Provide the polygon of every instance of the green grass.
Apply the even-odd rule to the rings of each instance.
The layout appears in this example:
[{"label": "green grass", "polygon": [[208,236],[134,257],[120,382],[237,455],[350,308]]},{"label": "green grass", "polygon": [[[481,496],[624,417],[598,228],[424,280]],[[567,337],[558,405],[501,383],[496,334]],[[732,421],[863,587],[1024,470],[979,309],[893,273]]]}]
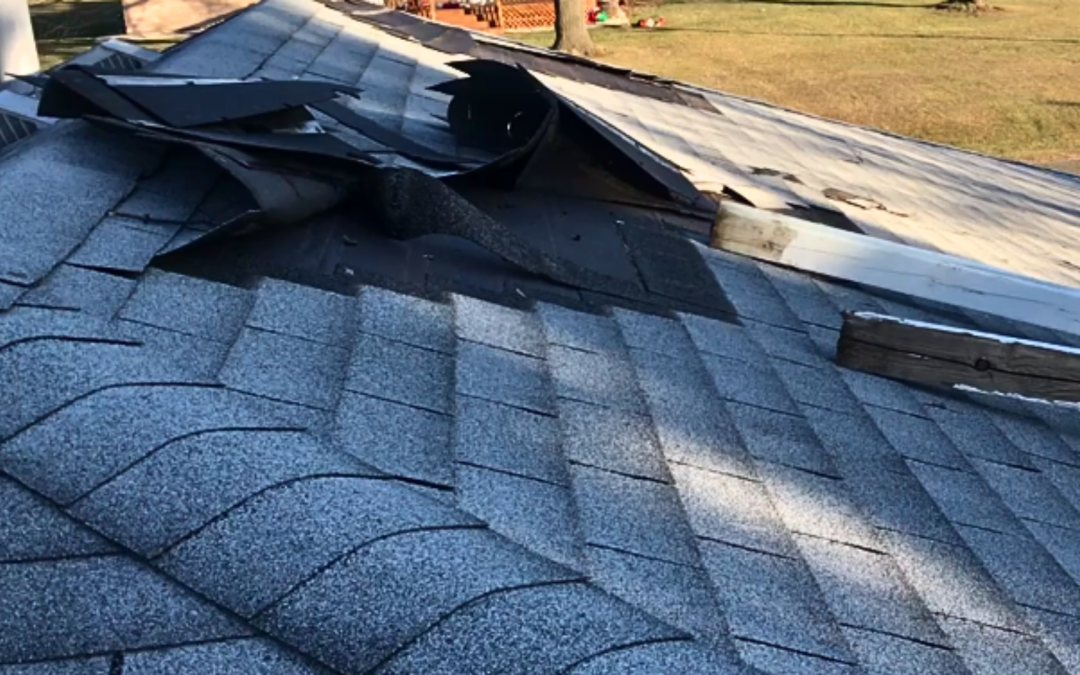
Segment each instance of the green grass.
[{"label": "green grass", "polygon": [[[674,2],[635,11],[636,16],[663,15],[669,27],[660,30],[598,29],[592,32],[603,61],[769,101],[790,108],[1015,159],[1048,163],[1080,158],[1080,9],[1074,0],[1001,0],[1003,10],[976,17],[936,11],[920,0],[762,0],[744,3],[715,0],[708,2]],[[554,38],[549,32],[514,36],[531,44],[549,46]]]}]

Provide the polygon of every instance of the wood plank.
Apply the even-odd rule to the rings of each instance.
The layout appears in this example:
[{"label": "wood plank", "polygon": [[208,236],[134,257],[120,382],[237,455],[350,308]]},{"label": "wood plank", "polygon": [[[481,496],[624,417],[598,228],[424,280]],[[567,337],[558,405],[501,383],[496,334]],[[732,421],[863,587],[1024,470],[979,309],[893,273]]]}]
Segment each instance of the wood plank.
[{"label": "wood plank", "polygon": [[837,355],[837,363],[842,366],[891,378],[933,386],[965,385],[987,392],[1012,393],[1034,398],[1080,402],[1080,350],[1011,337],[905,320],[894,317],[863,312],[845,314]]},{"label": "wood plank", "polygon": [[1080,290],[1059,286],[961,258],[841,230],[823,225],[730,202],[721,204],[710,242],[713,247],[802,270],[942,303],[959,306],[1074,334],[1080,334]]}]

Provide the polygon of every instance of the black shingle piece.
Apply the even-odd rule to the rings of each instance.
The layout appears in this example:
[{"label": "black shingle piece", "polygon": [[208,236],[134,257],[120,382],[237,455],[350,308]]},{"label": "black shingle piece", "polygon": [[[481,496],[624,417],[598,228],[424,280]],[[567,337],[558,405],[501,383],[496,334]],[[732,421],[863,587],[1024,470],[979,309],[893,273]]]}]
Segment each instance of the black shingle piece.
[{"label": "black shingle piece", "polygon": [[858,371],[842,368],[836,369],[852,392],[862,402],[870,406],[916,415],[924,414],[920,403],[912,394],[911,389],[900,383]]},{"label": "black shingle piece", "polygon": [[1003,595],[1001,590],[979,561],[966,546],[954,546],[918,537],[892,532],[882,532],[881,536],[893,558],[922,599],[927,608],[934,614],[942,614],[1011,630],[1025,630],[1025,625],[1015,606]]},{"label": "black shingle piece", "polygon": [[544,347],[540,321],[536,314],[515,309],[460,295],[453,295],[456,334],[462,339],[540,358],[544,357]]},{"label": "black shingle piece", "polygon": [[348,456],[322,445],[306,434],[295,432],[242,430],[206,432],[173,442],[88,495],[71,508],[72,513],[126,546],[147,555],[157,552],[262,490],[289,480],[320,474],[374,475],[374,471]]},{"label": "black shingle piece", "polygon": [[787,390],[769,366],[767,361],[752,363],[737,361],[702,353],[701,359],[711,377],[715,390],[715,395],[726,400],[790,414],[798,412],[795,404]]},{"label": "black shingle piece", "polygon": [[778,675],[861,675],[862,671],[853,664],[819,657],[804,653],[744,640],[736,640],[740,654],[745,662],[760,672]]},{"label": "black shingle piece", "polygon": [[234,340],[246,318],[252,303],[252,294],[242,289],[199,279],[151,269],[142,279],[120,313],[119,317],[218,341],[229,343]]},{"label": "black shingle piece", "polygon": [[794,556],[797,552],[763,485],[758,482],[685,466],[673,465],[672,469],[679,494],[691,527],[698,536],[781,555]]},{"label": "black shingle piece", "polygon": [[[493,533],[473,528],[406,533],[374,542],[347,556],[260,616],[257,623],[287,642],[304,644],[307,652],[330,666],[346,672],[364,672],[372,668],[427,631],[453,612],[453,616],[467,615],[467,604],[484,595],[512,588],[574,579],[573,572],[533,555]],[[483,642],[497,648],[500,642],[491,631]],[[461,645],[469,649],[478,643],[461,639]],[[443,660],[452,658],[448,651],[440,651]]]},{"label": "black shingle piece", "polygon": [[823,448],[817,438],[804,419],[797,416],[736,403],[727,403],[727,407],[749,453],[756,458],[829,476],[840,477],[831,457]]},{"label": "black shingle piece", "polygon": [[98,535],[78,524],[46,501],[24,489],[12,481],[0,476],[0,513],[4,514],[0,522],[0,562],[18,561],[95,554],[112,551],[113,547]]},{"label": "black shingle piece", "polygon": [[[616,352],[623,349],[622,337],[616,324],[608,317],[579,312],[546,303],[538,303],[536,312],[542,322],[546,339],[550,344],[558,345],[596,353]],[[616,317],[622,318],[617,312]]]},{"label": "black shingle piece", "polygon": [[908,462],[911,470],[934,500],[947,518],[954,523],[976,526],[1017,535],[1025,530],[1013,513],[1009,511],[1001,499],[978,474],[948,469],[916,462]]},{"label": "black shingle piece", "polygon": [[457,460],[563,485],[569,485],[569,477],[561,447],[558,421],[551,417],[467,396],[459,396],[456,401],[453,428],[453,453]]},{"label": "black shingle piece", "polygon": [[746,333],[771,357],[804,365],[813,368],[820,369],[831,368],[831,364],[822,356],[813,341],[803,332],[750,321],[744,322]]},{"label": "black shingle piece", "polygon": [[453,527],[479,527],[482,523],[399,482],[347,477],[308,478],[263,493],[160,557],[160,566],[177,579],[247,618],[265,609],[293,588],[339,557],[373,540],[412,530]]},{"label": "black shingle piece", "polygon": [[1080,467],[1080,456],[1042,421],[999,412],[991,412],[990,416],[994,423],[1011,442],[1024,452],[1035,456],[1074,466]]},{"label": "black shingle piece", "polygon": [[364,287],[359,295],[360,315],[360,330],[397,341],[442,352],[453,352],[455,341],[453,329],[453,309],[448,305],[396,293],[376,287]]},{"label": "black shingle piece", "polygon": [[[740,326],[690,314],[681,314],[681,319],[695,346],[703,353],[754,364],[765,362],[765,353],[750,336],[747,330]],[[659,351],[655,346],[650,349]],[[673,354],[681,356],[681,352]]]},{"label": "black shingle piece", "polygon": [[715,598],[712,583],[702,569],[672,564],[614,550],[586,546],[586,555],[590,579],[598,586],[666,623],[690,634],[725,654],[733,663],[736,658],[726,623]]},{"label": "black shingle piece", "polygon": [[73,342],[68,340],[43,339],[12,345],[0,353],[0,381],[6,384],[0,388],[0,407],[5,413],[0,419],[0,438],[5,438],[77,398],[102,388],[126,384],[181,383],[198,383],[206,381],[187,371],[184,366],[155,352],[153,357],[147,348],[101,342]]},{"label": "black shingle piece", "polygon": [[123,272],[142,272],[150,263],[152,259],[176,234],[180,227],[179,223],[163,223],[155,221],[144,221],[118,216],[110,216],[102,220],[73,254],[66,259],[69,264]]},{"label": "black shingle piece", "polygon": [[247,634],[248,630],[203,601],[151,571],[124,557],[103,557],[36,563],[14,563],[0,565],[0,597],[4,598],[5,611],[0,613],[0,652],[3,662],[54,659],[109,651],[221,638]]},{"label": "black shingle piece", "polygon": [[622,649],[592,658],[568,671],[573,675],[652,675],[658,673],[693,673],[697,675],[734,675],[748,673],[748,669],[727,653],[706,647],[696,642],[677,641],[646,644],[627,649]]},{"label": "black shingle piece", "polygon": [[5,675],[111,675],[110,671],[111,659],[107,657],[93,657],[89,658],[58,661],[45,661],[15,665],[0,665],[0,674]]},{"label": "black shingle piece", "polygon": [[873,462],[862,462],[857,457],[843,458],[838,461],[845,485],[864,513],[876,527],[956,545],[963,545],[951,524],[917,478],[904,466],[898,471],[890,471]]},{"label": "black shingle piece", "polygon": [[865,409],[887,440],[898,453],[906,458],[961,470],[970,470],[969,465],[947,436],[945,436],[931,420],[871,406]]},{"label": "black shingle piece", "polygon": [[791,311],[804,323],[827,327],[838,331],[842,325],[842,314],[826,294],[807,274],[781,267],[760,263],[759,268],[786,302]]},{"label": "black shingle piece", "polygon": [[781,360],[773,360],[772,367],[794,400],[803,405],[815,406],[850,415],[863,415],[863,408],[832,367],[814,368],[804,365]]},{"label": "black shingle piece", "polygon": [[636,378],[625,354],[615,353],[598,354],[552,345],[547,352],[556,395],[560,397],[618,409],[632,413],[645,414],[645,406]]},{"label": "black shingle piece", "polygon": [[1013,632],[952,617],[940,617],[941,625],[949,635],[958,653],[972,672],[982,675],[1003,675],[1007,673],[1037,673],[1049,675],[1065,675],[1067,671],[1062,666],[1038,639]]},{"label": "black shingle piece", "polygon": [[122,320],[118,320],[112,324],[119,335],[139,342],[156,352],[162,353],[172,360],[185,364],[186,368],[193,376],[210,381],[215,380],[226,360],[230,348],[227,344],[145,324]]},{"label": "black shingle piece", "polygon": [[581,583],[536,587],[497,594],[462,609],[448,618],[392,659],[380,672],[386,675],[416,673],[456,675],[460,673],[503,673],[510,675],[543,672],[558,672],[593,655],[634,644],[683,637],[677,631],[589,586]]},{"label": "black shingle piece", "polygon": [[974,459],[972,464],[983,478],[997,493],[1012,512],[1021,518],[1037,520],[1080,531],[1080,513],[1065,499],[1046,475],[1037,471],[1027,471],[1010,466]]},{"label": "black shingle piece", "polygon": [[1023,453],[997,429],[988,416],[979,410],[960,412],[937,406],[925,406],[925,413],[935,421],[944,433],[953,441],[955,446],[970,458],[979,458],[1002,464],[1029,468],[1033,466],[1029,458]]},{"label": "black shingle piece", "polygon": [[572,465],[571,474],[581,526],[587,542],[687,565],[698,565],[698,556],[692,531],[682,510],[678,494],[674,487],[653,482],[623,476],[580,466]]},{"label": "black shingle piece", "polygon": [[631,348],[653,351],[675,357],[688,357],[693,355],[693,344],[681,321],[613,307],[612,312],[616,320],[626,345]]},{"label": "black shingle piece", "polygon": [[229,387],[270,398],[327,410],[334,409],[340,395],[348,353],[345,349],[258,329],[244,328],[230,351],[220,373],[221,381]]},{"label": "black shingle piece", "polygon": [[450,444],[451,420],[449,416],[414,407],[345,391],[338,406],[335,425],[335,436],[344,451],[392,475],[413,478],[440,485],[451,486],[454,478],[453,455]]},{"label": "black shingle piece", "polygon": [[39,285],[29,290],[20,297],[19,304],[53,308],[76,309],[91,315],[109,318],[117,312],[129,296],[135,285],[134,281],[109,273],[81,268],[69,265],[60,265],[53,270]]},{"label": "black shingle piece", "polygon": [[937,647],[891,635],[845,626],[842,630],[866,675],[924,675],[928,673],[939,673],[953,675],[966,675],[970,673],[955,652],[949,648]]},{"label": "black shingle piece", "polygon": [[836,623],[813,579],[800,561],[704,540],[700,545],[704,564],[714,583],[725,611],[733,636],[771,644],[850,663],[852,658]]},{"label": "black shingle piece", "polygon": [[861,465],[871,464],[885,470],[904,473],[909,472],[901,455],[892,447],[869,416],[864,412],[852,415],[803,404],[801,408],[804,417],[820,441],[824,449],[842,465],[854,464]]},{"label": "black shingle piece", "polygon": [[777,464],[762,462],[758,467],[777,511],[789,530],[797,532],[874,550],[881,549],[873,527],[860,511],[857,503],[853,498],[845,481],[832,479]]},{"label": "black shingle piece", "polygon": [[799,548],[833,613],[841,623],[946,647],[950,644],[913,588],[909,585],[900,569],[888,555],[875,553],[843,544],[805,536],[796,536]]},{"label": "black shingle piece", "polygon": [[265,279],[260,284],[255,298],[255,302],[247,321],[248,326],[310,340],[338,347],[349,348],[355,338],[357,305],[354,298],[274,279]]},{"label": "black shingle piece", "polygon": [[453,380],[453,360],[451,356],[372,335],[362,334],[358,337],[348,368],[347,378],[344,385],[346,390],[370,395],[424,408],[441,413],[448,413],[452,402]]},{"label": "black shingle piece", "polygon": [[1036,628],[1043,644],[1049,649],[1068,672],[1073,673],[1080,671],[1080,619],[1030,608],[1023,608],[1024,614],[1030,625]]},{"label": "black shingle piece", "polygon": [[582,569],[582,543],[575,510],[573,495],[569,487],[547,483],[467,465],[458,465],[456,490],[459,506],[487,523],[493,530],[551,560],[575,569]]},{"label": "black shingle piece", "polygon": [[542,360],[484,345],[464,341],[459,344],[457,358],[456,385],[458,394],[476,397],[549,415],[554,413],[554,402],[548,378],[547,364]]},{"label": "black shingle piece", "polygon": [[672,482],[660,449],[650,418],[621,410],[605,408],[569,400],[559,400],[559,422],[562,429],[562,444],[567,460],[620,473],[666,482]]},{"label": "black shingle piece", "polygon": [[710,470],[751,478],[756,476],[752,461],[735,426],[722,403],[716,397],[708,376],[692,354],[684,360],[642,350],[632,350],[630,354],[641,387],[646,397],[660,445],[667,460]]},{"label": "black shingle piece", "polygon": [[123,387],[103,390],[73,403],[0,446],[0,459],[8,471],[41,492],[62,503],[70,503],[163,444],[182,436],[217,428],[293,428],[307,426],[311,421],[310,412],[218,388],[162,385]]},{"label": "black shingle piece", "polygon": [[125,655],[123,666],[123,675],[159,675],[165,673],[204,673],[208,674],[245,673],[249,675],[326,675],[326,671],[305,661],[269,640],[261,638],[251,638],[130,653]]},{"label": "black shingle piece", "polygon": [[979,558],[1006,594],[1019,604],[1080,617],[1080,587],[1036,540],[1025,532],[1022,536],[1002,534],[960,525],[958,531],[975,555]]}]

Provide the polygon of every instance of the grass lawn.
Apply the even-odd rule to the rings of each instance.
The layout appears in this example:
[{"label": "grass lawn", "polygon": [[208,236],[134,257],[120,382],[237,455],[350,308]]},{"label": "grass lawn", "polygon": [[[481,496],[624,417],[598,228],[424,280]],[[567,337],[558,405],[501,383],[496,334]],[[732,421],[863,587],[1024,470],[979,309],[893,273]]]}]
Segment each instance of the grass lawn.
[{"label": "grass lawn", "polygon": [[[1055,164],[1080,157],[1080,4],[1075,0],[995,0],[1004,10],[977,17],[934,11],[925,0],[757,0],[746,2],[715,0],[706,2],[670,1],[657,8],[640,8],[638,16],[663,15],[668,27],[660,30],[598,29],[591,32],[604,61],[761,99],[799,110],[1016,159]],[[554,35],[534,32],[516,37],[532,44],[550,46]]]}]

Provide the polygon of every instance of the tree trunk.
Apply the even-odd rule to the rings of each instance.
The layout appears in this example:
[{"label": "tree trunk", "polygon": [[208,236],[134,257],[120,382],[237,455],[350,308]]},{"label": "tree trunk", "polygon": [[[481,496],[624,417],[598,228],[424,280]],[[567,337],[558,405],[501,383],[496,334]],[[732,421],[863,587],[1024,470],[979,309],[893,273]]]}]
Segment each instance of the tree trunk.
[{"label": "tree trunk", "polygon": [[24,75],[37,72],[40,68],[37,50],[33,32],[27,0],[0,0],[0,83],[8,79],[8,75]]},{"label": "tree trunk", "polygon": [[556,12],[556,39],[553,48],[571,54],[587,56],[593,54],[594,48],[586,24],[586,14],[583,0],[554,0]]}]

